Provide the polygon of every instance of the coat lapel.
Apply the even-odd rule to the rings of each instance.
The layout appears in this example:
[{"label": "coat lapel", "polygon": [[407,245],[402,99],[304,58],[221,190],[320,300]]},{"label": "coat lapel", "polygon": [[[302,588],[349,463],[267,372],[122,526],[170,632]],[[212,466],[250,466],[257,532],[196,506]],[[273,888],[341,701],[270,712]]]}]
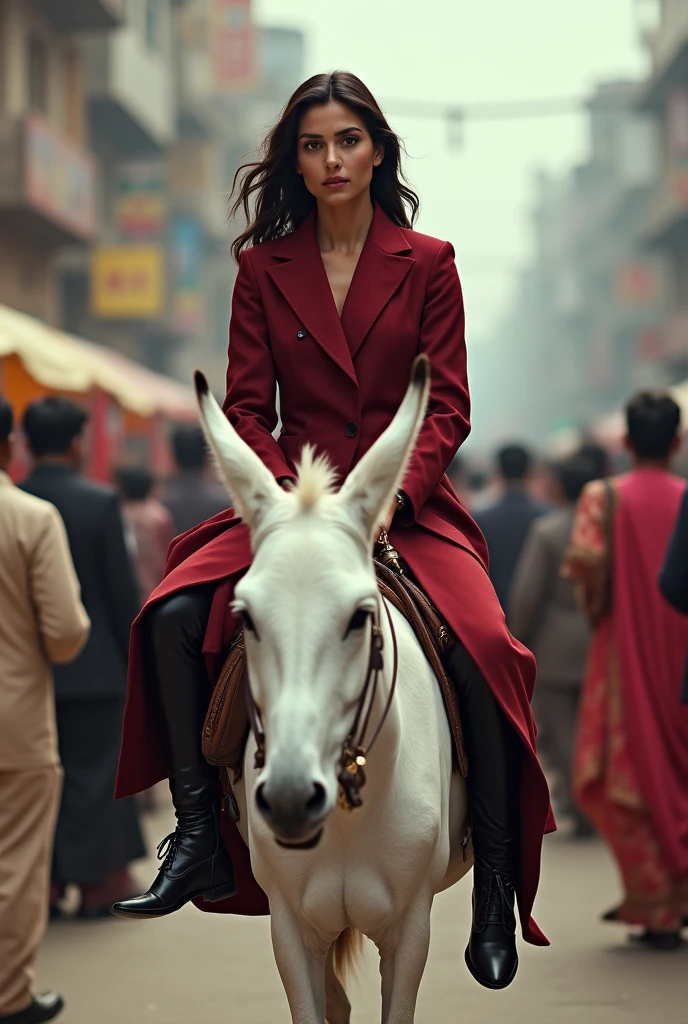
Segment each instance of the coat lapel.
[{"label": "coat lapel", "polygon": [[334,302],[315,234],[315,216],[311,215],[296,231],[284,238],[274,253],[275,264],[268,268],[267,272],[304,327],[315,340],[353,381],[357,382],[350,349]]},{"label": "coat lapel", "polygon": [[338,315],[317,243],[314,214],[310,215],[297,230],[283,239],[274,252],[274,263],[267,272],[306,330],[352,380],[357,381],[353,360],[379,316],[402,284],[415,261],[408,255],[412,250],[408,232],[394,225],[380,206],[376,204],[373,220],[348,293],[341,319]]},{"label": "coat lapel", "polygon": [[412,250],[407,232],[395,225],[386,215],[380,206],[376,205],[373,221],[353,278],[342,314],[342,326],[354,359],[379,316],[401,286],[415,261],[409,254]]}]

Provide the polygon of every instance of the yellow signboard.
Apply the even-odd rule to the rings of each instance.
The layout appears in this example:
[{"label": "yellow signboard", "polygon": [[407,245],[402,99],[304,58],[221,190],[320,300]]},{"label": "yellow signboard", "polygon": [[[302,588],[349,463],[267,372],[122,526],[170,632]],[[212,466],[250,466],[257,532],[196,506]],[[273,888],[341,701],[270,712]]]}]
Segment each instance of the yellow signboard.
[{"label": "yellow signboard", "polygon": [[91,306],[93,315],[98,318],[109,319],[144,319],[157,317],[162,313],[164,304],[164,255],[161,246],[138,247],[134,246],[106,247],[95,250],[92,257],[91,274]]}]

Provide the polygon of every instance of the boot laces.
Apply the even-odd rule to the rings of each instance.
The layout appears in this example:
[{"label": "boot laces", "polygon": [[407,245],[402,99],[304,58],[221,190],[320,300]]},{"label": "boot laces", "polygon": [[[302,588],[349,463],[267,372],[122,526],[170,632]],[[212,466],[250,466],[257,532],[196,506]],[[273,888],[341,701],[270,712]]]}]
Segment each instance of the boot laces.
[{"label": "boot laces", "polygon": [[513,883],[508,879],[504,879],[501,874],[491,873],[488,893],[485,905],[484,919],[486,924],[502,924],[506,913],[511,913],[511,908],[513,896]]},{"label": "boot laces", "polygon": [[179,839],[179,830],[175,828],[175,831],[166,836],[159,844],[157,848],[157,859],[163,861],[162,868],[164,870],[170,867],[174,859],[177,850]]}]

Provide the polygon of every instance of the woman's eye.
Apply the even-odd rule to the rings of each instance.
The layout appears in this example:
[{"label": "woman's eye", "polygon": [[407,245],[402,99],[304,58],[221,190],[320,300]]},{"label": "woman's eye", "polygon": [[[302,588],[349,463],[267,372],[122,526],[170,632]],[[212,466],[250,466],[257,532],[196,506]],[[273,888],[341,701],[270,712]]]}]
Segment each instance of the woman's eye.
[{"label": "woman's eye", "polygon": [[305,144],[305,150],[310,152],[314,151],[318,148],[319,144],[317,141],[311,140]]},{"label": "woman's eye", "polygon": [[345,635],[345,639],[353,632],[360,632],[365,626],[371,613],[367,610],[363,609],[358,609],[353,615],[350,621]]},{"label": "woman's eye", "polygon": [[345,146],[354,145],[358,142],[358,138],[354,136],[345,137],[342,141]]}]

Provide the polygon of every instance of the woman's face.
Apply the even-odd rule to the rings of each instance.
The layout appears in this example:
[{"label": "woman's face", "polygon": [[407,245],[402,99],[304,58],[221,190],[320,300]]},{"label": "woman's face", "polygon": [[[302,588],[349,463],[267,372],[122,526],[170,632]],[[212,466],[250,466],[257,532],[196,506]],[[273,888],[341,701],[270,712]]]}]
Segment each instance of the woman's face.
[{"label": "woman's face", "polygon": [[311,107],[302,117],[298,131],[297,156],[297,170],[303,176],[306,187],[319,203],[334,207],[347,204],[369,190],[374,168],[382,162],[384,152],[382,146],[375,147],[361,117],[340,102],[332,101],[324,105]]}]

